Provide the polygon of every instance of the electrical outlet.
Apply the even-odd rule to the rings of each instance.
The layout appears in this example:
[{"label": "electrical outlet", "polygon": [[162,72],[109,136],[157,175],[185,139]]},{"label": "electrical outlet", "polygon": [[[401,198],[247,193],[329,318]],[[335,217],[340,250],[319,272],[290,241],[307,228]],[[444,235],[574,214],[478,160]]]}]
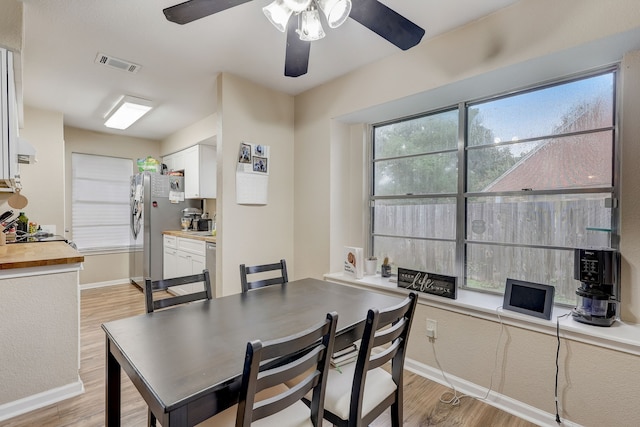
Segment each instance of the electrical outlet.
[{"label": "electrical outlet", "polygon": [[437,320],[427,319],[426,322],[426,328],[427,334],[426,332],[427,337],[434,339],[437,338]]}]

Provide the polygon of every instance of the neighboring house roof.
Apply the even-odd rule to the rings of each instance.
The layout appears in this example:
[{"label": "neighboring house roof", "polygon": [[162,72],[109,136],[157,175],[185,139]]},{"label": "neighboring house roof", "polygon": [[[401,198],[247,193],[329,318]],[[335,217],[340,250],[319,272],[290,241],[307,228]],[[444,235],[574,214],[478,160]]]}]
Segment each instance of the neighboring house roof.
[{"label": "neighboring house roof", "polygon": [[580,187],[591,187],[611,185],[612,169],[612,140],[610,131],[547,140],[530,153],[521,159],[510,169],[483,190],[494,192],[527,189],[537,190]]}]

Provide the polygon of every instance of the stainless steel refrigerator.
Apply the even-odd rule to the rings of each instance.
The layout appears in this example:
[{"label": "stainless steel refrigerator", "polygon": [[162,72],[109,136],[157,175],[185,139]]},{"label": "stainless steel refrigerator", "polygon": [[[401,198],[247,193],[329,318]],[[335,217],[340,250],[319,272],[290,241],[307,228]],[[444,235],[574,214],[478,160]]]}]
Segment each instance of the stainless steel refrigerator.
[{"label": "stainless steel refrigerator", "polygon": [[149,277],[153,280],[162,279],[163,271],[163,231],[170,230],[179,230],[181,226],[182,209],[189,207],[201,208],[201,201],[196,199],[184,200],[184,177],[165,175],[148,172],[143,172],[132,176],[131,181],[130,207],[131,237],[130,260],[129,266],[131,283],[143,288],[145,278]]}]

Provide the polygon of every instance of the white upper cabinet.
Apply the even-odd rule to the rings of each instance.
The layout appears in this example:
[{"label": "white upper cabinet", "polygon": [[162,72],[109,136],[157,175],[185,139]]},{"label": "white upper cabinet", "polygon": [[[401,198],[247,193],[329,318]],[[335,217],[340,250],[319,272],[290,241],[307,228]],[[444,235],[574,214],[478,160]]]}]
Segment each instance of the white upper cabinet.
[{"label": "white upper cabinet", "polygon": [[202,144],[199,144],[164,157],[163,162],[169,170],[184,171],[185,198],[191,199],[196,198],[216,198],[216,147]]},{"label": "white upper cabinet", "polygon": [[14,186],[16,177],[19,175],[17,150],[18,140],[18,110],[15,86],[13,56],[12,52],[0,48],[0,129],[1,133],[0,142],[0,187],[5,190]]}]

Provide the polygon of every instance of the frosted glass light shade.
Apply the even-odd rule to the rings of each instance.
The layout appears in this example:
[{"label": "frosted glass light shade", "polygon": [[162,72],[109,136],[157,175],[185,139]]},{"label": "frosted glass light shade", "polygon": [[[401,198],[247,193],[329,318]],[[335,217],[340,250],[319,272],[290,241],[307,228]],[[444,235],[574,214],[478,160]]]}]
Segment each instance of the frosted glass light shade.
[{"label": "frosted glass light shade", "polygon": [[326,36],[320,21],[318,9],[313,8],[300,13],[300,28],[296,30],[301,40],[306,41],[316,41]]},{"label": "frosted glass light shade", "polygon": [[312,1],[313,0],[283,0],[285,6],[292,10],[293,12],[298,13],[302,12],[308,8]]},{"label": "frosted glass light shade", "polygon": [[330,27],[335,28],[339,27],[349,16],[352,7],[351,0],[315,0],[319,8],[325,16]]},{"label": "frosted glass light shade", "polygon": [[263,12],[270,22],[281,32],[285,32],[287,25],[289,19],[293,12],[293,10],[288,7],[284,4],[283,0],[274,0],[273,2],[263,8]]}]

